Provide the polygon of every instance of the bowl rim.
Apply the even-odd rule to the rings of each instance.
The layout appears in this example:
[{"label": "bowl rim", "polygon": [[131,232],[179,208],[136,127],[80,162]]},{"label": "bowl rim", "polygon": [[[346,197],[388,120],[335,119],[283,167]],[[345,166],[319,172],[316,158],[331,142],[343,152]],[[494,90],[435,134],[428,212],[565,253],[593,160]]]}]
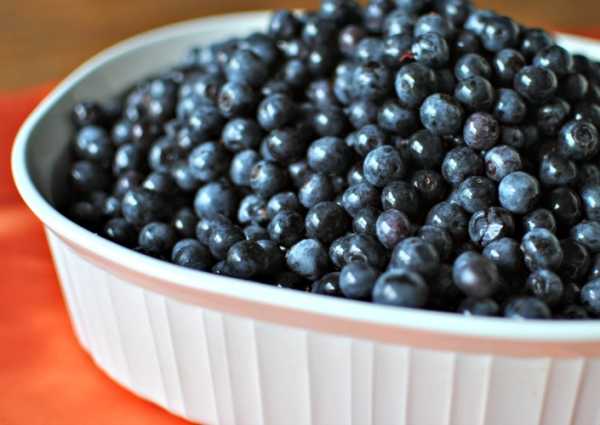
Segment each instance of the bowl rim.
[{"label": "bowl rim", "polygon": [[[214,294],[242,301],[274,306],[292,311],[308,313],[353,322],[387,326],[393,328],[490,339],[526,340],[530,342],[587,342],[600,340],[600,320],[571,321],[563,320],[534,320],[520,321],[503,318],[467,317],[458,314],[378,305],[350,300],[321,296],[290,290],[284,290],[266,285],[183,268],[148,256],[118,245],[80,226],[59,213],[42,195],[35,186],[28,169],[28,155],[31,133],[43,117],[74,87],[90,74],[99,70],[102,66],[143,46],[183,35],[202,26],[203,31],[222,29],[223,25],[242,24],[265,22],[269,11],[253,11],[193,19],[157,28],[127,39],[101,51],[78,67],[56,86],[30,114],[19,129],[11,154],[11,163],[13,178],[20,195],[31,210],[45,225],[62,238],[97,255],[110,263],[119,265],[147,278],[160,280],[163,292],[168,293],[176,288]],[[569,43],[595,43],[597,47],[599,41],[582,37],[561,34],[560,39]]]}]

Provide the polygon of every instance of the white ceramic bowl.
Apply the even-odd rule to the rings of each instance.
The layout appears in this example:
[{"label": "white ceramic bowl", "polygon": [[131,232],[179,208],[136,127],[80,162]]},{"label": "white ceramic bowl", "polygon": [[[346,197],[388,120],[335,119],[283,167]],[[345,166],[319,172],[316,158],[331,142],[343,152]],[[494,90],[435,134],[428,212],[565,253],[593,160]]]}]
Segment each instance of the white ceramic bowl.
[{"label": "white ceramic bowl", "polygon": [[[44,224],[74,328],[79,341],[102,370],[125,387],[177,415],[206,424],[352,424],[464,425],[563,424],[596,425],[600,422],[600,405],[596,396],[600,383],[600,321],[575,322],[511,321],[503,319],[467,318],[456,315],[387,307],[296,292],[180,268],[115,245],[68,220],[52,207],[57,198],[64,194],[66,168],[65,157],[70,131],[66,114],[78,99],[105,98],[145,75],[177,62],[189,47],[264,28],[268,14],[260,12],[202,19],[170,26],[135,37],[100,54],[76,70],[53,91],[28,118],[18,134],[12,157],[14,178],[23,199]],[[561,43],[572,50],[600,58],[600,45],[590,40],[561,35]]]}]

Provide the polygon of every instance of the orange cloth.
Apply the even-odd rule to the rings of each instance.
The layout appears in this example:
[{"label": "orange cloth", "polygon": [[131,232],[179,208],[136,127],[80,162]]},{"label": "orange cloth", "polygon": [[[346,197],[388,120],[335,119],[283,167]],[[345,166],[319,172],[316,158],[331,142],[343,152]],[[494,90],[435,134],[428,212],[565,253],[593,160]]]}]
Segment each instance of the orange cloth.
[{"label": "orange cloth", "polygon": [[[0,95],[0,358],[0,425],[68,425],[72,424],[101,425],[113,424],[134,425],[171,425],[188,423],[169,414],[157,407],[134,396],[113,382],[97,368],[77,343],[71,328],[41,225],[20,200],[12,181],[9,164],[11,145],[18,127],[33,107],[49,90],[50,85],[11,94]],[[600,31],[579,31],[582,35],[600,37]]]}]

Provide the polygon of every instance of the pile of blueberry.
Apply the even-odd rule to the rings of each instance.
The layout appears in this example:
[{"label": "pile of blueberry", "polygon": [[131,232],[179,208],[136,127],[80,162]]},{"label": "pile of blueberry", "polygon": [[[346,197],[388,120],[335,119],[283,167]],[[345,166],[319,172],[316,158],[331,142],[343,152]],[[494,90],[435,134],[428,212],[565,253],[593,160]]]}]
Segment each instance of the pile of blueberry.
[{"label": "pile of blueberry", "polygon": [[389,305],[511,318],[584,319],[600,315],[600,64],[560,48],[546,31],[522,26],[507,17],[473,7],[468,0],[373,0],[363,8],[352,0],[323,0],[318,12],[276,11],[264,32],[193,49],[179,66],[135,84],[111,102],[82,101],[73,107],[73,161],[71,165],[72,200],[66,213],[80,224],[121,245],[182,266],[286,288]]}]

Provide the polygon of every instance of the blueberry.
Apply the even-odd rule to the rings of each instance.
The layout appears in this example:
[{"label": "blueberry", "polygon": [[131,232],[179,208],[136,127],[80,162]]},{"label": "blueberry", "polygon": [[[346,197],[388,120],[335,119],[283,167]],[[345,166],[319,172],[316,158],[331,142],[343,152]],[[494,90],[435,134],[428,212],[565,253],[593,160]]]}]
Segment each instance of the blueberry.
[{"label": "blueberry", "polygon": [[368,154],[372,150],[386,144],[387,140],[387,136],[383,131],[383,130],[376,125],[368,124],[355,132],[352,146],[359,155],[364,156]]},{"label": "blueberry", "polygon": [[556,219],[550,210],[542,208],[540,208],[532,211],[523,217],[523,229],[526,233],[536,228],[544,228],[548,230],[553,233],[556,233],[557,227]]},{"label": "blueberry", "polygon": [[494,103],[494,89],[490,82],[486,79],[480,76],[472,76],[458,82],[454,90],[454,97],[467,109],[472,111],[483,110],[487,111],[491,109]]},{"label": "blueberry", "polygon": [[344,210],[334,202],[327,201],[318,203],[308,210],[305,220],[305,224],[306,232],[309,237],[317,239],[326,244],[327,244],[346,233],[350,226],[349,219]]},{"label": "blueberry", "polygon": [[267,212],[268,216],[272,219],[275,215],[281,211],[299,211],[301,208],[297,195],[293,192],[283,192],[276,194],[270,198],[267,204]]},{"label": "blueberry", "polygon": [[329,176],[319,173],[314,173],[309,176],[301,187],[300,187],[298,196],[301,204],[306,208],[309,208],[322,201],[326,201],[331,200],[335,197],[335,193],[332,181]]},{"label": "blueberry", "polygon": [[286,188],[288,180],[287,172],[276,164],[272,162],[263,160],[256,163],[253,167],[250,173],[250,186],[258,195],[265,197],[270,197]]},{"label": "blueberry", "polygon": [[301,128],[289,127],[285,127],[285,128],[273,130],[265,139],[268,150],[273,159],[278,162],[284,164],[296,161],[302,158],[302,157],[306,151],[307,145],[305,137],[301,133]]},{"label": "blueberry", "polygon": [[570,279],[578,281],[587,274],[591,263],[590,255],[586,247],[582,244],[572,239],[565,239],[561,241],[561,248],[563,252],[563,260],[558,273],[565,279]]},{"label": "blueberry", "polygon": [[95,126],[89,125],[81,128],[78,132],[75,139],[75,152],[79,159],[92,161],[100,165],[110,163],[112,157],[114,153],[114,148],[105,129]]},{"label": "blueberry", "polygon": [[600,142],[598,132],[595,125],[590,122],[582,120],[576,120],[568,122],[562,127],[558,138],[559,148],[562,154],[574,160],[588,160],[594,157],[600,150]]},{"label": "blueberry", "polygon": [[326,274],[318,280],[314,281],[311,288],[311,292],[313,293],[331,296],[338,297],[342,297],[343,295],[341,291],[339,282],[340,272],[332,272]]},{"label": "blueberry", "polygon": [[268,67],[266,63],[261,60],[261,58],[252,51],[248,49],[238,49],[230,58],[226,65],[225,70],[226,75],[229,81],[248,84],[252,86],[259,86],[268,77]]},{"label": "blueberry", "polygon": [[276,10],[271,16],[268,26],[268,33],[275,38],[284,40],[291,39],[298,35],[301,29],[301,24],[292,11],[284,10]]},{"label": "blueberry", "polygon": [[352,186],[358,184],[366,182],[363,172],[362,161],[354,164],[350,169],[347,174],[346,179],[348,186]]},{"label": "blueberry", "polygon": [[382,39],[373,37],[363,37],[358,43],[351,53],[356,59],[358,61],[362,63],[377,62],[382,62],[384,51],[384,43]]},{"label": "blueberry", "polygon": [[582,188],[580,194],[587,220],[600,221],[600,184],[588,184]]},{"label": "blueberry", "polygon": [[551,318],[551,312],[546,303],[539,299],[534,297],[518,297],[509,302],[504,309],[504,316],[513,319],[547,319]]},{"label": "blueberry", "polygon": [[447,152],[442,162],[441,171],[444,179],[454,186],[458,185],[469,177],[483,174],[484,163],[480,156],[471,148],[464,146],[459,146]]},{"label": "blueberry", "polygon": [[436,87],[436,76],[432,69],[418,62],[413,62],[402,66],[395,76],[395,90],[399,100],[402,105],[408,108],[415,108],[419,107],[425,98],[433,93]]},{"label": "blueberry", "polygon": [[98,125],[102,125],[105,121],[107,117],[103,108],[100,104],[94,101],[89,101],[87,100],[76,103],[71,110],[71,121],[76,127],[81,128],[87,126]]},{"label": "blueberry", "polygon": [[404,269],[392,269],[379,277],[375,283],[372,295],[373,303],[402,307],[418,308],[424,306],[427,301],[429,291],[427,285],[422,277],[417,273]]},{"label": "blueberry", "polygon": [[354,24],[343,27],[340,31],[338,37],[338,46],[341,53],[350,58],[356,56],[357,47],[361,41],[367,36],[367,33],[363,27]]},{"label": "blueberry", "polygon": [[264,240],[268,240],[270,236],[267,230],[263,227],[257,224],[251,224],[243,228],[243,231],[246,239],[254,241]]},{"label": "blueberry", "polygon": [[122,201],[122,214],[125,219],[134,226],[141,227],[151,222],[167,218],[169,213],[169,206],[163,196],[156,192],[145,189],[133,189],[124,194]]},{"label": "blueberry", "polygon": [[384,38],[383,43],[383,48],[381,61],[390,68],[397,69],[406,61],[407,53],[410,52],[413,41],[412,34],[406,33],[399,33],[401,34],[390,35]]},{"label": "blueberry", "polygon": [[383,23],[383,30],[384,36],[388,37],[400,35],[412,36],[414,27],[414,16],[409,12],[400,8],[396,8],[387,14]]},{"label": "blueberry", "polygon": [[556,136],[564,122],[568,117],[571,111],[571,107],[569,103],[560,98],[556,98],[544,103],[538,108],[536,113],[537,125],[541,133],[547,136]]},{"label": "blueberry", "polygon": [[414,56],[415,60],[427,66],[434,68],[439,68],[444,66],[448,63],[450,55],[449,47],[444,37],[438,33],[432,32],[428,32],[416,38],[411,49]]},{"label": "blueberry", "polygon": [[310,146],[307,153],[308,163],[311,168],[316,171],[325,173],[342,174],[346,173],[352,163],[352,153],[349,148],[342,139],[331,137],[324,137],[313,142]]},{"label": "blueberry", "polygon": [[600,315],[600,279],[595,279],[588,282],[582,287],[580,295],[582,304],[589,313],[595,316]]},{"label": "blueberry", "polygon": [[570,226],[574,224],[580,220],[582,215],[582,206],[581,199],[575,191],[566,187],[559,187],[547,194],[545,202],[546,206],[553,214],[559,224]]},{"label": "blueberry", "polygon": [[375,238],[367,235],[353,234],[349,234],[347,238],[345,236],[334,241],[330,247],[329,255],[336,266],[341,267],[346,264],[352,262],[364,262],[378,269],[382,269],[385,265],[387,261],[387,254],[385,250]]},{"label": "blueberry", "polygon": [[440,165],[444,156],[444,152],[441,139],[437,136],[427,130],[420,130],[412,135],[409,139],[408,146],[408,153],[416,165],[422,168],[434,168]]},{"label": "blueberry", "polygon": [[486,50],[497,52],[503,49],[512,47],[516,45],[519,39],[519,26],[510,18],[502,16],[498,16],[487,19],[480,35],[482,44]]},{"label": "blueberry", "polygon": [[113,218],[117,217],[121,215],[121,201],[117,197],[113,196],[109,196],[101,203],[102,214],[109,218]]},{"label": "blueberry", "polygon": [[381,204],[384,210],[395,209],[403,212],[411,218],[415,218],[421,214],[420,207],[421,203],[417,190],[408,183],[404,181],[398,180],[390,183],[384,187],[381,193]]},{"label": "blueberry", "polygon": [[379,276],[379,272],[371,266],[362,262],[353,262],[345,265],[341,270],[339,277],[339,287],[344,296],[351,299],[363,300],[367,300],[371,298],[372,293],[375,282]]},{"label": "blueberry", "polygon": [[226,117],[234,117],[247,115],[251,113],[256,105],[257,94],[252,86],[244,82],[229,81],[222,86],[219,93],[217,102],[220,112]]},{"label": "blueberry", "polygon": [[190,171],[195,178],[200,181],[205,182],[214,180],[226,172],[230,159],[228,154],[224,146],[215,142],[205,142],[194,149],[189,155],[188,160]]},{"label": "blueberry", "polygon": [[465,144],[475,150],[486,150],[492,148],[497,142],[500,136],[500,127],[498,122],[491,114],[478,112],[469,116],[465,122],[463,134]]},{"label": "blueberry", "polygon": [[246,240],[244,241],[237,242],[229,248],[226,261],[229,269],[235,277],[248,278],[255,276],[265,270],[267,263],[264,250],[257,242]]},{"label": "blueberry", "polygon": [[133,247],[137,242],[137,233],[133,225],[123,218],[113,218],[105,223],[102,233],[105,237],[114,242],[127,247]]},{"label": "blueberry", "polygon": [[[488,61],[481,55],[474,53],[468,53],[461,56],[457,59],[454,69],[454,74],[459,81],[468,79],[475,76],[479,76],[489,80],[492,74],[492,69]],[[469,35],[473,33],[465,33]]]},{"label": "blueberry", "polygon": [[271,240],[267,239],[261,239],[256,241],[259,246],[264,250],[265,255],[266,265],[264,269],[270,273],[276,273],[282,271],[286,266],[285,254],[286,250],[275,242]]},{"label": "blueberry", "polygon": [[504,237],[510,237],[514,234],[515,228],[514,220],[512,214],[508,211],[499,207],[491,207],[485,210],[479,210],[473,214],[469,222],[469,234],[472,241],[477,244],[483,247],[494,241],[498,240]]},{"label": "blueberry", "polygon": [[368,100],[356,100],[350,104],[346,110],[346,112],[348,119],[354,128],[361,128],[366,125],[376,123],[377,121],[378,108],[376,103]]},{"label": "blueberry", "polygon": [[562,281],[558,275],[550,270],[540,269],[531,273],[527,279],[526,286],[528,292],[545,302],[549,306],[557,305],[561,300],[563,293],[563,285]]},{"label": "blueberry", "polygon": [[312,280],[316,280],[325,274],[329,267],[329,259],[326,248],[318,241],[314,239],[303,239],[294,245],[288,250],[286,258],[288,267],[293,271],[306,278]]},{"label": "blueberry", "polygon": [[428,213],[426,220],[426,224],[428,224],[443,228],[452,234],[453,239],[455,242],[459,242],[465,239],[467,235],[468,222],[469,218],[464,210],[458,205],[446,201],[435,205],[431,209]]},{"label": "blueberry", "polygon": [[525,263],[530,270],[544,269],[557,270],[560,266],[563,260],[563,252],[559,241],[555,235],[547,229],[541,228],[534,228],[523,236],[521,243],[521,249],[524,255]]},{"label": "blueberry", "polygon": [[222,134],[223,145],[232,152],[238,152],[247,149],[255,149],[259,147],[263,134],[262,130],[254,120],[243,118],[237,118],[231,120],[224,126]]},{"label": "blueberry", "polygon": [[533,64],[539,67],[546,68],[554,72],[559,78],[572,72],[574,67],[574,62],[570,53],[563,48],[557,45],[551,45],[540,50],[533,59]]},{"label": "blueberry", "polygon": [[463,116],[463,108],[451,97],[444,94],[433,94],[425,99],[420,108],[420,116],[422,124],[430,131],[439,136],[456,134],[462,126]]},{"label": "blueberry", "polygon": [[380,214],[376,222],[376,234],[378,239],[382,245],[389,249],[395,247],[397,243],[409,236],[412,231],[412,226],[407,216],[403,212],[393,209],[389,209]]},{"label": "blueberry", "polygon": [[441,174],[433,170],[419,170],[412,175],[410,183],[416,191],[420,199],[425,203],[429,205],[435,204],[443,200],[447,192],[447,187]]},{"label": "blueberry", "polygon": [[[348,255],[351,240],[353,239],[354,234],[348,234],[339,238],[332,242],[329,248],[328,254],[331,261],[337,269],[341,269],[346,263],[346,259]],[[372,236],[367,239],[372,240]]]},{"label": "blueberry", "polygon": [[440,265],[439,254],[433,245],[424,239],[417,237],[409,237],[398,243],[391,254],[390,268],[406,268],[414,271],[424,276],[434,276],[437,272]]},{"label": "blueberry", "polygon": [[531,59],[539,52],[545,48],[554,44],[552,36],[542,29],[536,28],[526,30],[523,34],[520,45],[520,50],[527,59]]},{"label": "blueberry", "polygon": [[221,132],[224,120],[217,108],[211,105],[202,104],[194,108],[187,120],[192,137],[202,141],[206,141],[215,136],[217,136]]},{"label": "blueberry", "polygon": [[369,63],[359,65],[354,69],[352,77],[352,95],[354,99],[373,100],[379,100],[385,97],[390,90],[392,83],[392,77],[388,69],[384,66],[376,62],[367,62]]},{"label": "blueberry", "polygon": [[90,161],[77,161],[72,166],[70,172],[70,179],[75,189],[84,192],[106,189],[110,182],[110,178],[107,172],[101,167]]},{"label": "blueberry", "polygon": [[394,100],[386,100],[381,106],[378,112],[377,122],[380,127],[389,132],[403,136],[406,136],[413,132],[417,127],[417,123],[418,117],[413,109],[402,107],[399,103]]},{"label": "blueberry", "polygon": [[268,221],[268,217],[266,201],[258,195],[251,194],[244,197],[240,202],[237,215],[238,221],[242,224],[255,223],[260,224],[264,224]]},{"label": "blueberry", "polygon": [[500,203],[503,207],[512,212],[518,214],[524,214],[530,211],[535,207],[539,200],[541,195],[541,190],[540,185],[536,178],[522,171],[517,171],[509,174],[501,180],[498,189],[498,194]]},{"label": "blueberry", "polygon": [[448,260],[452,254],[453,250],[453,242],[451,234],[443,228],[431,225],[423,225],[417,233],[417,236],[434,246],[441,260],[444,261]]},{"label": "blueberry", "polygon": [[595,254],[600,253],[600,222],[594,221],[582,221],[582,222],[572,227],[570,233],[571,238],[585,246],[589,251],[590,253]]},{"label": "blueberry", "polygon": [[526,65],[526,61],[523,55],[519,51],[508,48],[507,49],[503,49],[497,52],[492,63],[494,69],[494,73],[497,79],[504,85],[512,86],[514,78],[518,71]]},{"label": "blueberry", "polygon": [[559,83],[559,95],[569,102],[575,102],[583,100],[590,91],[595,91],[598,86],[594,84],[590,90],[590,84],[587,78],[583,75],[579,73],[573,73],[565,76]]},{"label": "blueberry", "polygon": [[250,178],[252,169],[256,163],[260,161],[260,156],[256,151],[249,149],[237,153],[231,161],[229,171],[229,177],[234,184],[238,186],[250,186]]},{"label": "blueberry", "polygon": [[185,153],[171,138],[166,137],[160,139],[153,143],[148,153],[148,164],[153,171],[168,172],[174,164],[185,159]]},{"label": "blueberry", "polygon": [[522,122],[526,115],[527,111],[527,107],[523,99],[515,90],[502,88],[497,91],[495,103],[493,107],[494,115],[502,124],[518,124]]},{"label": "blueberry", "polygon": [[194,201],[194,207],[196,214],[200,217],[213,217],[219,215],[223,215],[227,217],[233,217],[237,211],[238,201],[238,195],[231,185],[223,181],[215,181],[207,184],[201,187],[196,193]]},{"label": "blueberry", "polygon": [[209,270],[213,264],[213,260],[209,250],[206,246],[194,239],[182,239],[175,244],[172,250],[171,259],[175,264],[185,267],[204,271]]},{"label": "blueberry", "polygon": [[406,170],[406,166],[398,151],[392,147],[385,145],[377,148],[371,151],[366,157],[363,164],[363,171],[366,180],[375,186],[382,187],[394,180],[404,177]]},{"label": "blueberry", "polygon": [[213,222],[213,226],[210,231],[207,245],[209,248],[212,255],[217,259],[222,260],[226,258],[228,250],[237,242],[245,240],[245,235],[240,227],[230,223],[220,222]]},{"label": "blueberry", "polygon": [[304,219],[298,212],[292,211],[282,210],[275,215],[268,226],[268,231],[271,239],[279,244],[287,247],[291,246],[300,240],[304,236],[305,232]]},{"label": "blueberry", "polygon": [[364,24],[366,28],[369,32],[376,33],[381,33],[383,29],[384,20],[392,8],[391,2],[385,1],[380,2],[371,2],[366,5],[363,10],[363,18]]},{"label": "blueberry", "polygon": [[467,298],[459,305],[458,312],[466,316],[496,316],[500,313],[500,308],[498,304],[493,299],[487,298],[481,299],[471,298]]},{"label": "blueberry", "polygon": [[362,234],[370,236],[376,236],[376,223],[378,218],[381,213],[378,209],[371,207],[364,207],[354,216],[353,221],[353,231],[358,234]]},{"label": "blueberry", "polygon": [[472,176],[464,180],[458,187],[457,192],[458,200],[463,209],[470,213],[472,213],[489,207],[496,202],[496,185],[489,178],[478,176]]},{"label": "blueberry", "polygon": [[141,171],[145,169],[146,153],[147,155],[146,149],[139,144],[127,143],[122,145],[117,149],[113,159],[113,175],[121,175],[129,171]]},{"label": "blueberry", "polygon": [[150,254],[160,256],[170,252],[176,241],[176,233],[173,227],[167,224],[160,222],[150,222],[143,227],[140,231],[138,239],[138,244],[142,250]]},{"label": "blueberry", "polygon": [[523,268],[523,257],[518,242],[510,238],[501,238],[486,245],[482,253],[487,258],[494,263],[501,272],[508,273],[515,273],[520,272]]},{"label": "blueberry", "polygon": [[[462,30],[456,35],[454,42],[453,49],[455,56],[461,57],[466,54],[475,53],[481,50],[481,45],[478,36],[474,33],[468,30]],[[450,2],[445,2],[450,5],[452,2],[451,0]],[[491,73],[491,67],[490,70]]]},{"label": "blueberry", "polygon": [[500,283],[500,276],[496,265],[490,260],[482,255],[472,251],[467,251],[460,255],[455,261],[453,267],[453,280],[460,290],[464,292],[467,296],[478,299],[488,298],[498,290]]},{"label": "blueberry", "polygon": [[471,11],[464,24],[464,29],[471,31],[479,36],[481,36],[488,21],[492,18],[497,16],[495,12],[488,10],[482,10],[476,9]]},{"label": "blueberry", "polygon": [[265,130],[269,131],[274,129],[283,127],[288,124],[294,119],[296,107],[292,99],[283,94],[274,94],[267,97],[259,104],[257,112],[257,119],[259,123]]},{"label": "blueberry", "polygon": [[429,13],[423,15],[416,20],[414,28],[414,36],[418,37],[424,34],[432,32],[440,34],[445,38],[450,38],[454,35],[455,31],[453,24],[444,17],[436,13]]},{"label": "blueberry", "polygon": [[517,150],[509,146],[504,145],[500,145],[494,147],[485,153],[485,167],[487,176],[494,181],[500,181],[509,174],[516,171],[520,171],[523,167],[521,156]]},{"label": "blueberry", "polygon": [[548,100],[553,96],[559,84],[555,73],[548,69],[530,65],[524,67],[515,75],[514,82],[514,89],[523,97],[533,103],[542,103]]},{"label": "blueberry", "polygon": [[114,196],[120,199],[130,190],[137,187],[141,186],[143,180],[143,176],[138,172],[133,171],[129,171],[118,177],[114,185],[113,192]]},{"label": "blueberry", "polygon": [[570,320],[580,320],[589,319],[589,316],[585,308],[577,305],[569,305],[562,310],[557,318],[563,319]]}]

